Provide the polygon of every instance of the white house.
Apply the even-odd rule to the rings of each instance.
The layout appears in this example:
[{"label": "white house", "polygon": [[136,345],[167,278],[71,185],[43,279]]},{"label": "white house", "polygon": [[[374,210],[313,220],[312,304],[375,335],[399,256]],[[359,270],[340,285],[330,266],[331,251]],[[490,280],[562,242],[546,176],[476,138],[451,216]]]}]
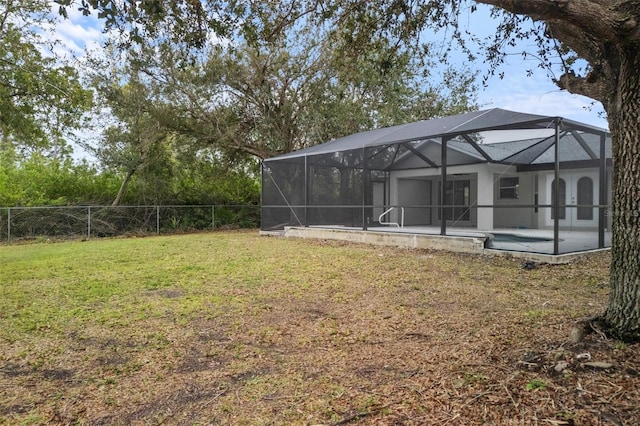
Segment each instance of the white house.
[{"label": "white house", "polygon": [[[545,229],[554,227],[553,200],[555,176],[554,145],[548,143],[555,141],[555,131],[547,136],[539,138],[489,143],[478,145],[491,159],[484,158],[469,146],[467,142],[449,141],[447,158],[455,165],[448,166],[444,202],[448,225],[473,227],[479,230],[493,230],[498,228]],[[559,164],[559,227],[564,228],[597,229],[599,224],[600,187],[599,136],[578,131],[562,133],[559,137],[559,156],[562,160]],[[424,167],[417,156],[410,153],[398,161],[397,168],[390,171],[388,181],[373,183],[373,205],[413,206],[422,205],[433,207],[405,209],[404,225],[441,225],[440,206],[442,202],[442,171],[440,167]],[[611,185],[610,140],[605,139],[604,204],[610,204]],[[415,149],[426,155],[441,149],[441,142],[426,141]],[[380,208],[375,208],[375,213],[382,213]],[[538,155],[546,145],[551,145]]]},{"label": "white house", "polygon": [[584,230],[598,233],[601,247],[607,223],[606,211],[611,199],[611,155],[610,136],[606,130],[558,117],[526,114],[499,109],[490,109],[363,132],[265,160],[263,164],[262,230],[282,229],[286,226],[330,226],[366,229],[392,224],[405,227],[439,227],[442,235],[447,235],[447,228],[471,228],[482,232],[509,228],[526,229],[553,229],[557,241],[559,230]]}]

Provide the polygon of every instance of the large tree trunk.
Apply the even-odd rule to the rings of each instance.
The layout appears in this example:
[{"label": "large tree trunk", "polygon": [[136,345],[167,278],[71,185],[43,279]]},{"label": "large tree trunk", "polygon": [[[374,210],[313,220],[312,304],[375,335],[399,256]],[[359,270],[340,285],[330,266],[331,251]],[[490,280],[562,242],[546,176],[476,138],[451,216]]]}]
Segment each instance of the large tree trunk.
[{"label": "large tree trunk", "polygon": [[603,318],[613,335],[624,340],[640,341],[640,76],[638,69],[640,62],[640,11],[637,0],[609,2],[601,0],[567,1],[531,0],[474,0],[478,2],[493,5],[519,15],[526,15],[547,24],[547,32],[573,50],[591,65],[588,75],[579,75],[567,71],[557,82],[561,88],[602,102],[607,114],[612,137],[614,172],[613,183],[612,236],[609,304]]},{"label": "large tree trunk", "polygon": [[609,304],[604,317],[610,328],[617,337],[626,340],[640,340],[640,75],[638,71],[638,53],[625,55],[621,64],[617,90],[607,111],[612,134],[614,170],[613,181],[613,202],[611,214],[612,222],[612,236]]}]

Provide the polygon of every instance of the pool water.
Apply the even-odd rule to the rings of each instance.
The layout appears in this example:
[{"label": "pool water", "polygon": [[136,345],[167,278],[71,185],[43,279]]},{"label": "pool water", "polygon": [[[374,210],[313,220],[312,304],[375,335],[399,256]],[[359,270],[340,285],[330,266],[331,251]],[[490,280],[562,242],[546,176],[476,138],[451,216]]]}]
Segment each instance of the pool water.
[{"label": "pool water", "polygon": [[502,233],[491,234],[494,236],[489,240],[492,242],[504,242],[525,243],[548,242],[552,242],[553,238],[540,237],[526,236],[514,234]]}]

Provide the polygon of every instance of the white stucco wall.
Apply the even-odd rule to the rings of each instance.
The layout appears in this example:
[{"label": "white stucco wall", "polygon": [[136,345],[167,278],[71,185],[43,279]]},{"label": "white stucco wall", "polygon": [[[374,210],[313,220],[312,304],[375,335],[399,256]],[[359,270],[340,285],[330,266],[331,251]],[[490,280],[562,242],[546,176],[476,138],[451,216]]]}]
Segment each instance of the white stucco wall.
[{"label": "white stucco wall", "polygon": [[[467,179],[471,181],[470,197],[472,206],[496,205],[496,208],[488,207],[471,208],[471,222],[458,225],[476,226],[478,230],[490,230],[500,228],[552,228],[551,212],[550,208],[540,208],[537,213],[531,207],[515,208],[499,208],[503,206],[532,205],[536,202],[535,196],[537,191],[539,204],[551,204],[551,183],[553,179],[553,171],[529,172],[518,172],[515,166],[488,164],[476,164],[448,167],[448,180]],[[396,171],[390,172],[390,205],[438,205],[438,195],[441,175],[439,169],[428,168]],[[575,186],[578,178],[588,175],[594,182],[594,205],[599,203],[598,168],[588,169],[562,170],[560,176],[568,182],[567,206],[575,202]],[[430,212],[431,217],[427,218],[428,214],[415,210],[407,209],[406,221],[407,225],[414,224],[439,225],[437,207],[433,207]],[[500,199],[499,194],[500,177],[519,177],[518,199]],[[594,209],[593,221],[576,220],[575,208],[568,208],[566,214],[575,213],[561,223],[561,227],[587,228],[597,228],[598,211]],[[608,178],[609,196],[612,179]],[[391,215],[394,222],[400,218],[396,215]]]},{"label": "white stucco wall", "polygon": [[[438,205],[438,190],[440,183],[441,174],[439,169],[427,168],[423,169],[399,170],[390,173],[390,205],[408,205],[425,204]],[[465,179],[470,180],[470,199],[471,207],[476,207],[481,196],[490,196],[493,192],[492,188],[487,189],[491,184],[491,176],[486,165],[479,165],[451,166],[447,168],[448,174],[448,180]],[[470,223],[459,224],[462,226],[467,225],[476,226],[483,230],[490,229],[493,221],[491,208],[481,209],[471,208]],[[412,192],[418,188],[413,182],[417,180],[431,181],[430,201],[428,201]],[[437,207],[432,207],[431,212],[431,225],[439,225]],[[423,195],[426,190],[426,182],[422,187]]]},{"label": "white stucco wall", "polygon": [[[493,228],[534,228],[538,227],[537,220],[537,215],[532,208],[525,207],[521,208],[507,207],[509,208],[499,208],[503,206],[532,205],[535,203],[535,189],[536,173],[518,173],[515,166],[501,166],[493,165],[492,170],[493,193],[492,194],[493,204],[497,207],[494,209]],[[518,198],[500,198],[500,178],[516,177],[519,179]]]}]

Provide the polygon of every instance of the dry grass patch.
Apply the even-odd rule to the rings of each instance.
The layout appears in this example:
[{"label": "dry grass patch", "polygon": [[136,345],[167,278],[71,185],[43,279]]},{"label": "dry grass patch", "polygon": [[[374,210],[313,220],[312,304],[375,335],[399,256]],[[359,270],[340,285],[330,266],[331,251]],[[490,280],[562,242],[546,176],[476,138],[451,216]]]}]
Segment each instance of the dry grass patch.
[{"label": "dry grass patch", "polygon": [[640,349],[590,333],[581,343],[569,343],[568,336],[575,322],[601,313],[606,305],[608,254],[589,256],[569,265],[523,269],[518,261],[448,253],[405,250],[329,242],[258,237],[254,232],[235,232],[149,238],[0,247],[2,301],[0,305],[0,422],[10,424],[183,424],[286,425],[343,424],[381,425],[566,424],[634,424],[640,416]]}]

